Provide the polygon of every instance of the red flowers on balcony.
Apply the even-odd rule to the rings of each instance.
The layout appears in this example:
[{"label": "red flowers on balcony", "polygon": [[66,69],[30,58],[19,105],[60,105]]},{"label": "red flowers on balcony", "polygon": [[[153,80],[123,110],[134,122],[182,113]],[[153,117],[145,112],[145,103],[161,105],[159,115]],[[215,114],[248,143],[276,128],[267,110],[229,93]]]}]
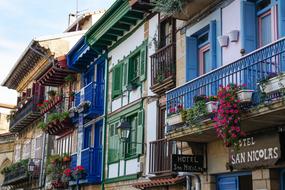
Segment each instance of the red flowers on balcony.
[{"label": "red flowers on balcony", "polygon": [[218,99],[219,105],[218,110],[214,111],[215,115],[214,120],[216,122],[214,126],[218,137],[222,139],[226,147],[233,146],[238,146],[238,142],[241,137],[245,136],[245,133],[242,131],[240,126],[241,114],[240,106],[239,105],[240,101],[237,96],[237,92],[241,89],[241,87],[234,84],[230,84],[225,87],[221,86],[220,87],[218,93]]},{"label": "red flowers on balcony", "polygon": [[41,103],[37,104],[38,109],[41,113],[42,114],[46,113],[47,112],[62,101],[62,96],[58,96],[54,97],[55,98],[49,100],[45,100]]}]

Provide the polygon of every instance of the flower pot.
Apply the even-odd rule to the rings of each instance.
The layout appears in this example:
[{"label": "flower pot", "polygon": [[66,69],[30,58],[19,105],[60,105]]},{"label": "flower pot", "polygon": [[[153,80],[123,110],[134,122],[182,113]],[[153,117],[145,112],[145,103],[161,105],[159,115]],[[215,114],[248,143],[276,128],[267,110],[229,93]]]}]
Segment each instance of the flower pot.
[{"label": "flower pot", "polygon": [[241,90],[237,92],[238,99],[239,99],[241,103],[246,102],[251,102],[252,97],[254,90]]},{"label": "flower pot", "polygon": [[230,42],[238,42],[239,34],[239,30],[233,30],[229,32],[229,38]]},{"label": "flower pot", "polygon": [[208,113],[212,113],[212,112],[217,110],[218,108],[218,102],[216,101],[210,101],[206,103],[206,108],[208,112]]},{"label": "flower pot", "polygon": [[282,74],[282,75],[274,77],[270,79],[265,83],[261,83],[259,84],[261,92],[268,93],[269,93],[280,90],[281,89],[285,88],[285,74]]},{"label": "flower pot", "polygon": [[183,123],[183,118],[182,120],[181,114],[176,114],[174,115],[173,115],[167,118],[167,123],[170,125],[174,125],[178,124]]},{"label": "flower pot", "polygon": [[227,47],[228,45],[228,38],[230,37],[223,35],[225,36],[218,36],[217,38],[221,47]]}]

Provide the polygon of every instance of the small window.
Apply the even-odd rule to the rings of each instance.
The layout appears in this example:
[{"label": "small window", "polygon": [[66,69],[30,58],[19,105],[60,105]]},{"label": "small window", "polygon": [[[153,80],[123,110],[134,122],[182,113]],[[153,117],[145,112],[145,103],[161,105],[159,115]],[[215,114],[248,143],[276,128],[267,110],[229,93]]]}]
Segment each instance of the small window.
[{"label": "small window", "polygon": [[127,144],[127,156],[131,156],[135,154],[136,154],[137,138],[137,114],[134,115],[127,118],[129,119],[126,119],[130,122],[131,128],[128,141],[130,141]]},{"label": "small window", "polygon": [[261,11],[267,8],[271,5],[271,0],[260,0],[256,3],[256,7],[257,11]]},{"label": "small window", "polygon": [[175,40],[175,36],[173,31],[175,28],[175,19],[174,19],[170,17],[165,19],[164,19],[160,21],[159,31],[159,48],[165,47],[166,46],[174,42]]},{"label": "small window", "polygon": [[130,58],[129,65],[129,80],[131,83],[135,82],[139,79],[140,73],[140,52],[137,53],[133,56]]},{"label": "small window", "polygon": [[198,45],[199,47],[205,45],[207,43],[209,43],[209,32],[208,31],[202,34],[203,35],[198,36]]}]

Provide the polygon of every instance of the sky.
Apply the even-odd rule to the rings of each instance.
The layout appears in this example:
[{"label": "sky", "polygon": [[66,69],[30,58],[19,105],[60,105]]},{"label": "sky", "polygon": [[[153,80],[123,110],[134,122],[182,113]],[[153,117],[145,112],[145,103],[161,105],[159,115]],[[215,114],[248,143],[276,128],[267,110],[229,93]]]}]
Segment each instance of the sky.
[{"label": "sky", "polygon": [[[62,33],[67,28],[68,22],[68,15],[71,13],[75,13],[76,9],[76,0],[0,0],[0,81],[1,85],[18,58],[33,38],[53,34]],[[107,10],[115,0],[78,0],[78,10],[85,12],[99,10]],[[4,103],[15,104],[17,95],[17,93],[0,86],[0,103]]]}]

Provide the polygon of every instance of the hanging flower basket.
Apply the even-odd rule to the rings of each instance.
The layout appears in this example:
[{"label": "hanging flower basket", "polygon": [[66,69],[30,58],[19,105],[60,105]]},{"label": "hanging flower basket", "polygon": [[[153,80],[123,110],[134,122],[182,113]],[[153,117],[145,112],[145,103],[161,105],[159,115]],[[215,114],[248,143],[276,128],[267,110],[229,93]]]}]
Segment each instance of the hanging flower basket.
[{"label": "hanging flower basket", "polygon": [[[285,88],[285,74],[279,74],[281,75],[273,74],[272,75],[260,82],[259,84],[261,92],[263,92],[267,94],[273,92],[280,90]],[[275,77],[270,77],[273,76]]]},{"label": "hanging flower basket", "polygon": [[238,42],[239,32],[239,30],[233,30],[229,32],[229,36],[230,42]]},{"label": "hanging flower basket", "polygon": [[251,102],[252,98],[252,97],[254,90],[250,90],[242,89],[244,90],[239,90],[237,93],[238,98],[240,102],[240,103]]}]

